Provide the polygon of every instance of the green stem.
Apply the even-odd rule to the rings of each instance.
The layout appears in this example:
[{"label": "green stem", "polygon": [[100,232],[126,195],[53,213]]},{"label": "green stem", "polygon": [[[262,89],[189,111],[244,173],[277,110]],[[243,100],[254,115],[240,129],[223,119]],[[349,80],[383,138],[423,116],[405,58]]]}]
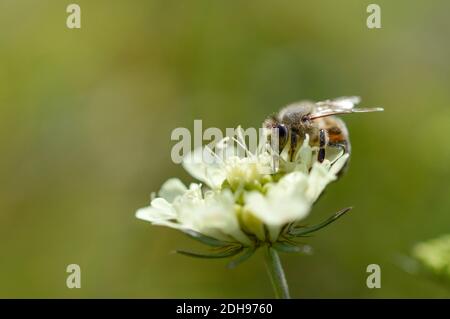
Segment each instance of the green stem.
[{"label": "green stem", "polygon": [[289,291],[288,286],[279,256],[276,250],[270,246],[267,246],[266,263],[268,271],[274,290],[276,298],[281,299],[290,299]]}]

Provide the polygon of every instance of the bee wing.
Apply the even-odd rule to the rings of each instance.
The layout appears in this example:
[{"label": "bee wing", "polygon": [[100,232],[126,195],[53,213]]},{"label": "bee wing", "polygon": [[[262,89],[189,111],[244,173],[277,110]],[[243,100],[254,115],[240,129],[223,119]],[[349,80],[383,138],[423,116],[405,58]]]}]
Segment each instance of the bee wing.
[{"label": "bee wing", "polygon": [[323,109],[340,109],[349,110],[354,109],[355,105],[359,104],[361,100],[360,97],[356,96],[353,96],[349,97],[342,97],[331,100],[321,101],[316,103],[317,108],[318,110]]},{"label": "bee wing", "polygon": [[316,103],[315,111],[311,114],[310,118],[313,119],[334,115],[340,114],[359,113],[370,112],[383,111],[383,108],[378,107],[372,108],[354,108],[360,102],[360,98],[356,96],[350,97],[343,97],[332,100],[321,101]]}]

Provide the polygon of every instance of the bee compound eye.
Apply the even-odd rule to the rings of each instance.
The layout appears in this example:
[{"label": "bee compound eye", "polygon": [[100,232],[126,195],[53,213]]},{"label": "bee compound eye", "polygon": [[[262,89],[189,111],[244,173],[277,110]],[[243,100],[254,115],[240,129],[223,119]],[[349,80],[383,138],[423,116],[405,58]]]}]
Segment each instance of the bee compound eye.
[{"label": "bee compound eye", "polygon": [[276,127],[277,130],[278,128],[278,134],[280,138],[284,138],[286,137],[288,132],[287,133],[287,129],[286,126],[282,124],[278,124]]}]

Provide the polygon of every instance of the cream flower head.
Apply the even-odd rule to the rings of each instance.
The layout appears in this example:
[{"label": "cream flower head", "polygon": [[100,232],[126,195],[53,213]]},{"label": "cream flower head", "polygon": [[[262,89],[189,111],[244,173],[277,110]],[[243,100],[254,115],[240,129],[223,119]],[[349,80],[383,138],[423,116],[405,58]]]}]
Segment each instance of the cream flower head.
[{"label": "cream flower head", "polygon": [[[136,217],[156,225],[166,226],[177,229],[206,244],[217,247],[214,253],[206,255],[182,251],[178,251],[193,256],[216,257],[228,257],[245,250],[242,259],[246,259],[257,247],[267,244],[284,251],[302,251],[293,240],[324,227],[350,209],[345,209],[319,225],[302,228],[299,223],[309,215],[312,206],[330,182],[334,181],[350,156],[342,152],[328,152],[333,155],[320,163],[316,160],[318,148],[310,147],[308,135],[291,161],[287,155],[290,145],[286,145],[280,153],[274,153],[265,138],[253,153],[247,147],[242,129],[238,127],[236,137],[232,138],[228,137],[219,142],[213,149],[206,147],[195,150],[184,159],[183,165],[187,172],[202,183],[184,185],[179,179],[173,178],[165,182],[156,197],[151,200],[150,206],[137,210]],[[278,170],[273,172],[274,159],[278,160]],[[266,136],[271,133],[265,131]]]}]

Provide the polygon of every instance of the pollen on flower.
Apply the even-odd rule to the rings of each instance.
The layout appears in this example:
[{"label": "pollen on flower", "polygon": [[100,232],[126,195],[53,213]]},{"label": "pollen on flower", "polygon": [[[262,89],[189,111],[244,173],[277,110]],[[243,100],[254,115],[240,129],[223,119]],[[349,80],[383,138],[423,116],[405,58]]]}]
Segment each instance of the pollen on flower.
[{"label": "pollen on flower", "polygon": [[261,187],[263,180],[263,175],[259,172],[257,163],[251,160],[242,159],[235,157],[227,161],[226,172],[226,179],[231,188],[236,190],[240,187],[249,188],[256,188]]}]

